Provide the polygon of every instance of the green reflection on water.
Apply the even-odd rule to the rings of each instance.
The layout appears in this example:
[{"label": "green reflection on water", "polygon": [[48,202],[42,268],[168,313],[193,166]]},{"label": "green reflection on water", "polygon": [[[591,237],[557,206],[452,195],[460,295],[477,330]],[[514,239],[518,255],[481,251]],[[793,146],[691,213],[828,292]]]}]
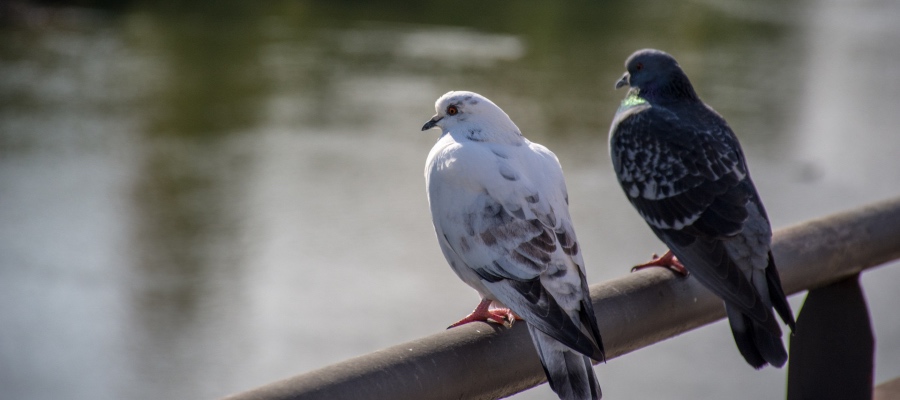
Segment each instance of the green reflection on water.
[{"label": "green reflection on water", "polygon": [[[156,75],[139,107],[148,118],[147,133],[183,136],[216,135],[249,131],[260,124],[271,95],[288,91],[305,99],[303,108],[296,111],[312,124],[329,124],[353,114],[330,101],[346,76],[407,74],[435,80],[442,86],[493,92],[510,99],[522,98],[539,100],[540,118],[524,121],[560,136],[595,134],[606,130],[609,114],[623,94],[608,89],[621,72],[623,59],[638,47],[659,47],[676,55],[688,70],[701,94],[728,116],[742,120],[761,112],[778,114],[790,91],[774,85],[792,78],[791,60],[799,56],[790,50],[791,25],[760,10],[774,9],[779,3],[767,2],[745,5],[696,2],[658,2],[651,6],[626,2],[519,2],[514,4],[422,2],[241,2],[81,2],[109,9],[109,25],[121,31],[130,49],[150,57],[155,65],[137,73]],[[510,35],[522,44],[525,53],[513,59],[501,58],[489,64],[405,55],[400,48],[410,33],[461,28],[487,35]],[[768,135],[778,135],[775,122],[757,130]],[[726,78],[732,82],[723,89],[708,86]],[[353,36],[362,38],[363,49],[352,46]],[[776,97],[746,98],[762,92]],[[441,55],[441,49],[433,47],[431,55]],[[752,90],[761,84],[772,90]],[[781,15],[795,13],[789,7]],[[782,60],[778,67],[770,60]]]}]

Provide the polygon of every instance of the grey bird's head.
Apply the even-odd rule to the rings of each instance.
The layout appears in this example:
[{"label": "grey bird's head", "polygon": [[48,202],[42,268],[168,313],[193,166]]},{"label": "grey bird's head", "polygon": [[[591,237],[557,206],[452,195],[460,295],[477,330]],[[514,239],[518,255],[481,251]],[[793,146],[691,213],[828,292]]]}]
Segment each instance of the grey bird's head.
[{"label": "grey bird's head", "polygon": [[476,138],[482,141],[490,139],[484,135],[503,136],[508,133],[512,133],[516,136],[520,136],[518,129],[505,112],[490,100],[477,93],[465,91],[451,91],[438,98],[435,104],[436,114],[422,126],[422,132],[438,126],[445,133],[455,131],[464,131],[469,133],[472,138]]},{"label": "grey bird's head", "polygon": [[617,89],[627,85],[640,91],[641,97],[653,96],[664,97],[686,97],[693,98],[697,97],[687,77],[675,59],[669,54],[659,50],[651,49],[643,49],[635,52],[626,60],[625,65],[627,72],[616,82],[615,87]]}]

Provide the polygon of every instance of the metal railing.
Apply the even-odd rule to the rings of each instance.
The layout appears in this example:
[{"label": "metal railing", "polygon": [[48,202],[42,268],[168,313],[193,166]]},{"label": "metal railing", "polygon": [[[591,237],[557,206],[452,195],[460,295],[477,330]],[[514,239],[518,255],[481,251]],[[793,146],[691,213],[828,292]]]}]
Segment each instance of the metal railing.
[{"label": "metal railing", "polygon": [[[535,351],[521,351],[532,347],[525,324],[519,323],[510,329],[482,324],[469,324],[342,362],[228,397],[229,400],[322,399],[498,399],[546,382]],[[890,200],[800,224],[775,232],[773,247],[784,289],[788,295],[825,286],[854,277],[866,269],[900,258],[900,198]],[[725,316],[722,302],[693,279],[683,279],[662,268],[652,268],[591,286],[591,293],[608,360],[718,320]]]}]

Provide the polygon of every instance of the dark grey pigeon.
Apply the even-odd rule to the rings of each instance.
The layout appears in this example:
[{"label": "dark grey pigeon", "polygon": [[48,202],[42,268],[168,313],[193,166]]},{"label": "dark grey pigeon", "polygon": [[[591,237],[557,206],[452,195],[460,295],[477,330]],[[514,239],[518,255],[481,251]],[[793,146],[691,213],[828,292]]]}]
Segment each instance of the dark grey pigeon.
[{"label": "dark grey pigeon", "polygon": [[763,204],[751,179],[741,147],[735,135],[724,119],[698,97],[689,80],[673,57],[663,51],[646,49],[635,52],[626,61],[627,72],[616,84],[616,89],[627,85],[631,87],[615,115],[610,132],[610,153],[618,179],[628,199],[656,234],[670,249],[669,253],[637,268],[654,265],[668,266],[683,272],[685,268],[700,282],[723,300],[737,347],[748,363],[756,369],[770,364],[781,368],[788,358],[781,339],[782,331],[772,312],[773,306],[784,322],[794,329],[795,321],[784,293],[771,251],[771,228]]}]

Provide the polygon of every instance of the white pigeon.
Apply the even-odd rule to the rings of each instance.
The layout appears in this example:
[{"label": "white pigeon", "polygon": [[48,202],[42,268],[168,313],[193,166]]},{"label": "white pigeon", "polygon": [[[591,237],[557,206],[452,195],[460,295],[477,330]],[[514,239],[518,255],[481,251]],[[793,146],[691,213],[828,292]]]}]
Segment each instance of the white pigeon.
[{"label": "white pigeon", "polygon": [[568,210],[568,196],[561,167],[555,155],[545,147],[527,140],[506,113],[487,98],[472,92],[452,91],[439,98],[435,105],[437,114],[422,127],[423,131],[436,127],[441,128],[442,134],[428,156],[425,169],[427,192],[434,225],[441,250],[454,272],[481,295],[482,300],[473,313],[450,327],[475,321],[512,322],[516,317],[525,321],[551,387],[561,399],[600,399],[601,392],[590,358],[601,362],[605,356],[585,277],[584,264]]}]

